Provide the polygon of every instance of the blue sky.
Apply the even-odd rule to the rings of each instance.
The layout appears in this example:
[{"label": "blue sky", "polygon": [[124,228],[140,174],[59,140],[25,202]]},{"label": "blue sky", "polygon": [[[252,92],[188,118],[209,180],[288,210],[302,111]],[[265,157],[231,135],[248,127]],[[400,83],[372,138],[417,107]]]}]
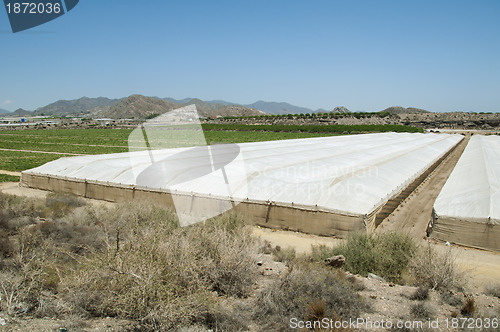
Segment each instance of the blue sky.
[{"label": "blue sky", "polygon": [[12,34],[4,8],[0,8],[0,108],[12,111],[20,107],[31,110],[61,99],[74,99],[84,96],[118,98],[137,93],[145,95],[176,98],[197,97],[205,100],[220,99],[245,104],[259,100],[288,102],[299,106],[328,109],[342,105],[353,111],[378,111],[393,105],[418,107],[439,112],[453,111],[500,112],[500,1],[466,1],[454,0],[412,1],[258,0],[246,1],[82,0],[73,10],[60,18],[30,30]]}]

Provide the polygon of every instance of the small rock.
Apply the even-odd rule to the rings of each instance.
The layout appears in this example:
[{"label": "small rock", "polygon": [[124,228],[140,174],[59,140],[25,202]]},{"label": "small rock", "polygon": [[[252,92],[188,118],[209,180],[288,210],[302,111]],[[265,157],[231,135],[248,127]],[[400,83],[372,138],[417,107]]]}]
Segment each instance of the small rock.
[{"label": "small rock", "polygon": [[262,266],[263,265],[263,261],[258,261],[257,264],[258,266]]},{"label": "small rock", "polygon": [[335,268],[340,268],[345,262],[345,257],[342,255],[338,255],[326,259],[324,260],[326,264]]}]

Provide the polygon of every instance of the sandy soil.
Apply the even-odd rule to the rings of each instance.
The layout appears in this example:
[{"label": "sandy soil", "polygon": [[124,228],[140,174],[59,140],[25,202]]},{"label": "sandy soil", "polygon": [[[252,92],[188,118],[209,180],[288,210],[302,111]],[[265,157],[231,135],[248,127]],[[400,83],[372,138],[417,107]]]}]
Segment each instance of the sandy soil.
[{"label": "sandy soil", "polygon": [[298,254],[310,253],[312,245],[316,246],[321,245],[334,246],[339,244],[344,240],[330,237],[325,237],[291,231],[287,231],[264,228],[255,225],[252,229],[252,234],[257,237],[258,237],[263,241],[268,241],[274,246],[278,245],[283,248],[294,248]]},{"label": "sandy soil", "polygon": [[[34,189],[20,186],[18,182],[0,182],[0,192],[7,194],[19,196],[38,198],[44,198],[51,192],[42,190]],[[82,198],[88,203],[94,205],[99,205],[112,206],[116,203],[86,198]]]}]

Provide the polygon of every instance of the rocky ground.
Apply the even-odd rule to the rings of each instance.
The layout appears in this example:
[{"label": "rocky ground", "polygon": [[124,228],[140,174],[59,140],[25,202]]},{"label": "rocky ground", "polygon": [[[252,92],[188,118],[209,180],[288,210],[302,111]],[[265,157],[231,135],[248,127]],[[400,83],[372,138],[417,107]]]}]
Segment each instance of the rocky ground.
[{"label": "rocky ground", "polygon": [[[359,317],[357,321],[344,321],[345,326],[349,325],[348,331],[499,331],[499,328],[478,328],[478,324],[490,324],[500,319],[500,298],[485,293],[482,287],[469,283],[463,292],[449,291],[443,294],[432,290],[422,296],[417,287],[394,284],[374,275],[363,277],[359,275],[353,275],[346,271],[346,276],[354,285],[360,297],[369,305],[370,309]],[[76,316],[63,319],[19,317],[10,317],[0,310],[0,331],[141,331],[136,322],[109,317],[98,319],[86,319]],[[277,261],[274,255],[265,250],[261,250],[256,255],[255,269],[260,272],[252,294],[249,298],[225,300],[225,306],[232,309],[235,314],[250,319],[251,314],[243,309],[255,302],[260,290],[283,277],[291,270],[285,263]],[[310,252],[310,246],[319,244],[332,245],[340,241],[321,237],[285,231],[279,231],[254,227],[254,236],[261,239],[261,248],[274,248],[287,238],[287,243],[297,248],[298,255]],[[473,312],[469,316],[463,309],[468,297],[473,299]],[[247,331],[262,331],[265,330],[255,323],[249,323]],[[186,327],[183,332],[199,332],[207,330]],[[465,324],[465,328],[457,328],[457,324]],[[469,278],[475,278],[472,273]]]},{"label": "rocky ground", "polygon": [[500,130],[500,113],[493,113],[483,114],[458,112],[448,113],[432,113],[399,114],[393,114],[389,116],[382,117],[374,115],[372,116],[358,117],[354,115],[345,114],[337,117],[322,117],[318,116],[312,117],[274,117],[225,119],[221,118],[214,120],[209,120],[213,123],[262,124],[273,124],[314,125],[330,125],[337,124],[341,125],[386,124],[397,124],[414,126],[429,129],[438,128],[469,130]]}]

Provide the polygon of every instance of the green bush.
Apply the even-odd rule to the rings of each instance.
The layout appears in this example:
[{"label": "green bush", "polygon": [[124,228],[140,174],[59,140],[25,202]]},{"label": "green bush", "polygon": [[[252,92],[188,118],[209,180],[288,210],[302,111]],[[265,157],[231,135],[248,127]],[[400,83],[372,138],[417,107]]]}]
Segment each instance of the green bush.
[{"label": "green bush", "polygon": [[390,281],[398,282],[402,281],[402,274],[407,269],[408,265],[416,250],[416,246],[413,240],[408,236],[403,234],[392,232],[388,232],[374,235],[369,235],[365,233],[354,233],[349,235],[345,243],[333,248],[329,248],[325,246],[313,247],[312,256],[313,260],[322,260],[335,255],[344,255],[346,259],[344,266],[345,269],[355,274],[360,274],[365,276],[370,272],[385,278]]}]

